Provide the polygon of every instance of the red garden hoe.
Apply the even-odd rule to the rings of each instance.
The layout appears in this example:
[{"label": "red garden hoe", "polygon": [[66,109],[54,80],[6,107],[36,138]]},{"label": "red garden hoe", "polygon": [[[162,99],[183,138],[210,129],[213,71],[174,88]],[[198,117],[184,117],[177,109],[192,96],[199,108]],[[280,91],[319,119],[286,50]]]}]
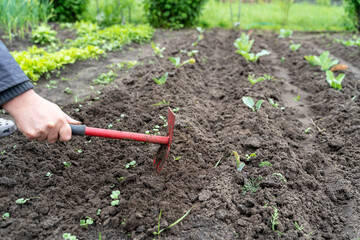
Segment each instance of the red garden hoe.
[{"label": "red garden hoe", "polygon": [[70,125],[73,135],[85,136],[83,135],[101,137],[117,139],[124,139],[150,143],[161,144],[161,146],[158,151],[155,157],[153,164],[156,170],[160,172],[165,162],[168,157],[171,145],[173,138],[174,127],[175,121],[175,116],[169,107],[168,112],[168,120],[167,118],[168,126],[168,134],[166,137],[162,136],[151,135],[120,131],[88,127],[84,125]]}]

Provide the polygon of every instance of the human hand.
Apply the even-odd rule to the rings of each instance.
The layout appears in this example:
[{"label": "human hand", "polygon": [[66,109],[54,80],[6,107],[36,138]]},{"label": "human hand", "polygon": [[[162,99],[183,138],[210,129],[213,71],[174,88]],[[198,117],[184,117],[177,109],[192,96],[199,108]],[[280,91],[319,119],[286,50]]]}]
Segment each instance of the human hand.
[{"label": "human hand", "polygon": [[55,143],[58,139],[61,141],[69,141],[71,138],[71,129],[69,124],[79,124],[81,123],[73,119],[63,112],[56,104],[52,103],[38,95],[33,90],[29,90],[2,105],[3,108],[14,117],[16,123],[19,130],[29,139],[36,139],[41,142],[46,140],[50,143]]}]

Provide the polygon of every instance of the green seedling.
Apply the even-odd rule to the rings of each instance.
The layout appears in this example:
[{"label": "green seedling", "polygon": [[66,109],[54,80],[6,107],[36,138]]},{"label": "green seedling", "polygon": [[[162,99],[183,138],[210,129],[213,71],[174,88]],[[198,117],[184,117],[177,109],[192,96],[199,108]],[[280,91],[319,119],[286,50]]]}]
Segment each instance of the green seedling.
[{"label": "green seedling", "polygon": [[296,98],[293,98],[295,102],[296,101],[300,101],[300,95],[298,94]]},{"label": "green seedling", "polygon": [[195,28],[197,29],[196,30],[201,34],[203,34],[205,31],[205,29],[204,29],[199,26]]},{"label": "green seedling", "polygon": [[246,154],[245,156],[247,161],[251,161],[249,160],[253,157],[256,157],[257,156],[256,153],[251,153],[250,155]]},{"label": "green seedling", "polygon": [[118,200],[120,193],[120,191],[118,190],[114,191],[112,191],[112,194],[110,196],[113,200],[111,203],[112,206],[118,206],[119,204],[119,200]]},{"label": "green seedling", "polygon": [[272,230],[275,231],[276,224],[277,226],[279,223],[279,216],[278,209],[275,207],[273,207],[274,211],[275,212],[271,214],[272,218],[271,221],[272,226]]},{"label": "green seedling", "polygon": [[58,87],[55,85],[59,82],[55,80],[50,80],[48,84],[45,85],[45,88],[49,89],[53,89]]},{"label": "green seedling", "polygon": [[130,161],[132,162],[128,163],[125,165],[125,169],[127,169],[132,166],[133,167],[137,166],[136,165],[136,161]]},{"label": "green seedling", "polygon": [[274,78],[274,77],[271,76],[267,74],[265,74],[261,77],[255,78],[255,74],[251,74],[253,75],[248,75],[248,79],[249,81],[252,85],[259,82],[267,80],[270,80]]},{"label": "green seedling", "polygon": [[295,230],[297,231],[301,231],[305,228],[301,225],[299,225],[295,220],[294,226],[295,224]]},{"label": "green seedling", "polygon": [[268,161],[264,161],[260,163],[259,166],[259,167],[268,166],[272,166],[272,164]]},{"label": "green seedling", "polygon": [[266,50],[262,50],[258,53],[254,54],[256,53],[249,53],[242,51],[237,50],[236,52],[243,56],[246,60],[252,62],[256,62],[260,57],[265,56],[270,54],[272,52],[270,52]]},{"label": "green seedling", "polygon": [[280,103],[275,102],[273,99],[269,98],[268,102],[269,100],[269,102],[273,107],[278,108],[279,104]]},{"label": "green seedling", "polygon": [[162,52],[166,50],[166,48],[165,47],[161,48],[160,49],[160,45],[158,43],[156,46],[154,42],[151,42],[151,45],[154,51],[155,55],[160,56],[158,57],[162,58],[164,57],[162,53]]},{"label": "green seedling", "polygon": [[342,85],[341,85],[344,78],[345,78],[345,74],[339,74],[336,78],[334,75],[332,71],[328,70],[327,72],[326,70],[326,80],[329,85],[333,88],[339,90],[343,89],[342,88]]},{"label": "green seedling", "polygon": [[236,162],[236,169],[241,172],[244,167],[245,167],[245,163],[244,163],[240,161],[240,157],[238,153],[235,151],[234,150],[231,154],[232,156],[233,154]]},{"label": "green seedling", "polygon": [[124,177],[120,177],[116,179],[120,180],[118,181],[124,181]]},{"label": "green seedling", "polygon": [[191,207],[184,215],[173,223],[169,225],[169,226],[162,229],[159,228],[161,228],[160,225],[162,210],[160,210],[158,222],[158,228],[157,232],[153,232],[153,234],[159,238],[160,238],[160,234],[165,230],[170,228],[178,224],[179,223],[189,214],[193,207]]},{"label": "green seedling", "polygon": [[[265,101],[263,100],[258,100],[256,104],[256,106],[254,100],[250,97],[242,97],[242,100],[244,104],[255,112],[255,111],[260,109],[262,104]],[[254,107],[255,104],[255,109]]]},{"label": "green seedling", "polygon": [[85,217],[85,219],[81,219],[80,222],[80,226],[83,226],[86,230],[88,226],[88,225],[92,225],[94,221],[95,220],[90,217]]},{"label": "green seedling", "polygon": [[99,216],[101,212],[101,209],[98,209],[97,212],[98,217]]},{"label": "green seedling", "polygon": [[102,237],[100,232],[99,231],[98,240],[102,240]]},{"label": "green seedling", "polygon": [[249,190],[251,193],[255,193],[260,187],[260,185],[262,178],[262,176],[260,176],[256,178],[251,178],[249,182],[249,179],[242,189],[242,195],[245,195]]},{"label": "green seedling", "polygon": [[75,94],[73,93],[75,92],[71,89],[69,88],[71,87],[68,87],[64,89],[64,93],[71,95]]},{"label": "green seedling", "polygon": [[66,240],[78,240],[76,236],[72,235],[69,233],[64,233],[63,235],[63,239]]},{"label": "green seedling", "polygon": [[2,217],[3,220],[7,220],[10,216],[11,215],[7,212],[3,214]]},{"label": "green seedling", "polygon": [[112,189],[117,185],[113,184],[108,187],[111,189]]},{"label": "green seedling", "polygon": [[214,167],[215,168],[218,166],[224,155],[222,154],[221,156]]},{"label": "green seedling", "polygon": [[280,62],[283,63],[284,63],[286,59],[284,58],[286,57],[281,57]]},{"label": "green seedling", "polygon": [[289,48],[294,51],[297,51],[301,46],[301,44],[291,44]]},{"label": "green seedling", "polygon": [[281,29],[279,33],[278,38],[291,38],[293,33],[294,32],[290,29]]},{"label": "green seedling", "polygon": [[287,182],[286,178],[280,173],[273,173],[274,176],[278,176],[282,181]]},{"label": "green seedling", "polygon": [[194,56],[200,51],[196,50],[191,50],[193,51],[187,52],[187,56],[192,57],[190,56]]},{"label": "green seedling", "polygon": [[71,166],[71,162],[63,162],[64,167],[67,168]]},{"label": "green seedling", "polygon": [[16,143],[15,145],[12,146],[13,149],[16,149],[17,147]]},{"label": "green seedling", "polygon": [[307,127],[309,128],[305,129],[305,133],[308,134],[312,128],[311,127]]},{"label": "green seedling", "polygon": [[178,107],[175,108],[171,110],[175,113],[178,112],[179,112],[180,108]]},{"label": "green seedling", "polygon": [[32,199],[30,198],[25,198],[27,199],[21,198],[19,199],[17,199],[16,202],[18,204],[23,205],[28,201]]},{"label": "green seedling", "polygon": [[350,99],[353,101],[355,101],[357,97],[357,95],[355,95]]},{"label": "green seedling", "polygon": [[117,73],[116,73],[111,70],[107,73],[103,73],[98,76],[98,78],[94,79],[93,82],[94,84],[99,85],[106,85],[112,83],[117,76]]},{"label": "green seedling", "polygon": [[[127,61],[123,61],[117,64],[116,63],[116,68],[119,70],[128,69],[128,70],[133,68],[134,67],[139,64],[139,62],[135,60],[129,60]],[[114,68],[113,66],[112,68]]]},{"label": "green seedling", "polygon": [[338,63],[339,61],[335,59],[334,61],[330,56],[329,58],[330,52],[328,51],[324,51],[319,57],[317,56],[312,55],[304,56],[305,59],[313,66],[321,66],[321,70],[325,71],[332,67],[334,65]]},{"label": "green seedling", "polygon": [[110,129],[114,127],[112,126],[114,125],[110,124],[108,125],[108,129]]},{"label": "green seedling", "polygon": [[182,63],[181,64],[181,60],[180,57],[169,57],[169,59],[174,65],[174,66],[178,68],[187,64],[192,64],[196,62],[197,61],[193,58],[191,58],[187,60]]},{"label": "green seedling", "polygon": [[170,101],[163,100],[157,103],[151,105],[153,106],[158,106],[165,105],[169,106],[170,105]]},{"label": "green seedling", "polygon": [[168,122],[166,118],[166,117],[159,115],[161,116],[159,116],[161,120],[162,120],[164,124],[161,126],[166,127],[168,126]]},{"label": "green seedling", "polygon": [[177,157],[173,156],[174,161],[180,160],[182,157],[180,156]]},{"label": "green seedling", "polygon": [[253,45],[254,41],[254,39],[250,40],[250,36],[245,33],[242,33],[240,38],[237,38],[234,43],[234,46],[239,50],[237,51],[242,51],[248,53],[249,53]]},{"label": "green seedling", "polygon": [[4,150],[3,150],[1,151],[1,155],[3,155],[7,152]]},{"label": "green seedling", "polygon": [[152,79],[155,81],[156,84],[161,85],[165,84],[167,80],[168,74],[168,72],[167,72],[160,78],[153,77]]},{"label": "green seedling", "polygon": [[50,178],[53,174],[51,172],[47,172],[46,174],[47,175],[45,176]]}]

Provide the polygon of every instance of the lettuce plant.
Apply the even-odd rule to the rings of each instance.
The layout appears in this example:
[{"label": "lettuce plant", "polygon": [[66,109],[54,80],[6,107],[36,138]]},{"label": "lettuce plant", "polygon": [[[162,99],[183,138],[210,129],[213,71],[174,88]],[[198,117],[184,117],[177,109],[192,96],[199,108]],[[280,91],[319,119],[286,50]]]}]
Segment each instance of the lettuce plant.
[{"label": "lettuce plant", "polygon": [[274,78],[274,77],[271,76],[267,74],[265,74],[261,77],[255,78],[255,74],[251,75],[248,75],[248,79],[249,81],[252,85],[259,82],[267,80],[270,80]]},{"label": "lettuce plant", "polygon": [[279,33],[278,38],[291,38],[293,33],[294,32],[290,29],[281,29]]},{"label": "lettuce plant", "polygon": [[289,48],[294,51],[297,51],[301,46],[301,44],[291,44]]},{"label": "lettuce plant", "polygon": [[92,220],[95,220],[90,217],[85,217],[85,219],[81,219],[80,222],[80,226],[83,226],[85,229],[89,226],[87,225],[92,225],[94,221]]},{"label": "lettuce plant", "polygon": [[336,77],[335,77],[333,72],[329,70],[327,71],[326,72],[326,80],[329,85],[335,89],[340,90],[342,89],[342,85],[341,85],[343,80],[345,76],[345,74],[340,74]]},{"label": "lettuce plant", "polygon": [[111,203],[112,206],[118,206],[119,204],[119,200],[118,200],[120,193],[120,191],[118,190],[114,191],[112,191],[112,194],[110,196],[113,200]]},{"label": "lettuce plant", "polygon": [[164,57],[162,53],[162,52],[166,50],[166,49],[165,47],[161,48],[160,47],[158,43],[156,46],[154,42],[151,42],[151,45],[154,51],[155,55],[160,56],[158,57],[162,58]]},{"label": "lettuce plant", "polygon": [[160,78],[153,77],[152,79],[155,81],[156,84],[161,85],[165,84],[167,80],[168,74],[168,72],[167,72]]},{"label": "lettuce plant", "polygon": [[240,53],[237,51],[242,51],[248,53],[249,53],[253,45],[254,41],[254,39],[250,40],[250,36],[245,33],[242,33],[240,38],[237,38],[235,42],[234,41],[234,45],[238,50],[235,52]]},{"label": "lettuce plant", "polygon": [[181,64],[181,60],[180,57],[169,57],[169,60],[173,63],[175,67],[180,67],[187,64],[192,64],[196,62],[197,61],[193,58],[191,58],[187,60],[182,63]]},{"label": "lettuce plant", "polygon": [[328,51],[324,51],[319,57],[317,56],[312,55],[304,56],[305,59],[313,66],[321,66],[321,70],[325,71],[332,67],[334,65],[338,63],[339,61],[335,59],[335,60],[330,57],[329,58],[330,52]]},{"label": "lettuce plant", "polygon": [[53,31],[50,26],[43,24],[32,31],[31,36],[31,41],[35,43],[38,43],[42,45],[55,42],[58,41],[56,37],[57,33],[54,29]]}]

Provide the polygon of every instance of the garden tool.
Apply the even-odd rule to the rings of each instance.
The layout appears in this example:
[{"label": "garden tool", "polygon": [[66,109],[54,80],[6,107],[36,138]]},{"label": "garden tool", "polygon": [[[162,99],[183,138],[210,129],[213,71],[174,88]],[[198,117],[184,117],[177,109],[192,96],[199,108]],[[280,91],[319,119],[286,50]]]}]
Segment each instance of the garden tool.
[{"label": "garden tool", "polygon": [[150,143],[161,144],[161,146],[157,152],[153,164],[156,170],[160,172],[164,164],[168,157],[173,138],[174,127],[175,121],[175,116],[169,107],[168,112],[168,120],[167,118],[168,133],[166,137],[153,135],[135,133],[131,132],[118,131],[105,129],[96,128],[88,127],[84,125],[70,125],[72,131],[72,135],[85,136],[83,135],[101,137],[117,139],[124,139]]}]

